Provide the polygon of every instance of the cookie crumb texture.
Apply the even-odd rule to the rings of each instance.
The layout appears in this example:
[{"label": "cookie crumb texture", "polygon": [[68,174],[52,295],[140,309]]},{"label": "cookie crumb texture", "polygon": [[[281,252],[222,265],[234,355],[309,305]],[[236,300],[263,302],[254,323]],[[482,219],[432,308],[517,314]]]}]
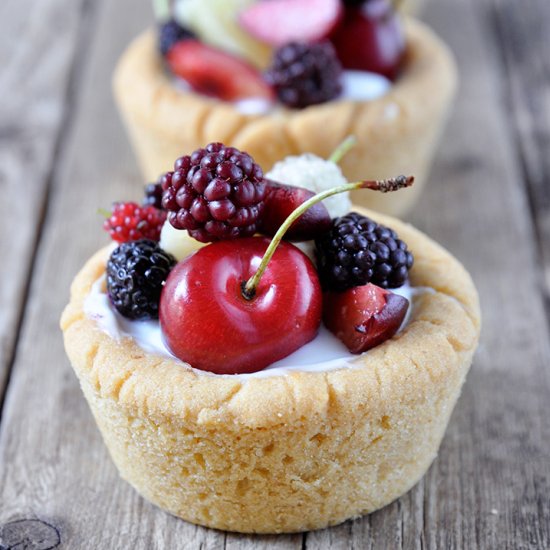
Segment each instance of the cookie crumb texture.
[{"label": "cookie crumb texture", "polygon": [[114,341],[85,316],[82,304],[92,285],[103,272],[108,252],[102,250],[88,262],[73,283],[72,298],[61,319],[66,348],[107,446],[123,478],[130,482],[145,498],[187,521],[223,530],[263,533],[295,532],[322,528],[374,511],[402,495],[420,479],[434,459],[475,350],[479,336],[480,316],[476,291],[465,269],[436,243],[406,224],[363,210],[366,215],[394,228],[409,245],[417,260],[411,272],[412,285],[433,287],[437,291],[416,297],[411,321],[403,332],[358,359],[358,367],[318,373],[297,373],[278,377],[241,379],[198,374],[171,360],[147,354],[130,340]]}]

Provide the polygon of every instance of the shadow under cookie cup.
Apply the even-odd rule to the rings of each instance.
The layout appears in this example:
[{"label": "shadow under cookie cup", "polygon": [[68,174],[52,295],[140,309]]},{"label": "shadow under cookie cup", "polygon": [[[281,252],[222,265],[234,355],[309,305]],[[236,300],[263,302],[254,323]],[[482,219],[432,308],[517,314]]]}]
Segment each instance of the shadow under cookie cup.
[{"label": "shadow under cookie cup", "polygon": [[310,152],[326,158],[347,135],[354,134],[359,143],[340,164],[348,181],[385,178],[396,173],[413,173],[416,178],[416,186],[390,198],[375,194],[358,194],[353,198],[358,204],[394,215],[399,215],[410,209],[418,199],[428,175],[436,147],[448,115],[456,87],[456,67],[448,48],[427,26],[409,18],[406,23],[408,46],[407,63],[402,75],[385,96],[368,102],[338,100],[300,110],[292,110],[281,107],[266,115],[245,115],[238,111],[232,104],[178,89],[165,69],[157,48],[155,31],[149,30],[137,37],[124,52],[114,73],[113,86],[116,100],[146,182],[156,181],[160,174],[172,169],[174,159],[209,142],[219,141],[248,152],[267,172],[275,162],[287,156]]},{"label": "shadow under cookie cup", "polygon": [[70,301],[61,319],[66,350],[106,444],[120,474],[151,502],[190,522],[219,529],[255,533],[276,533],[312,530],[336,524],[381,508],[406,492],[421,478],[435,457],[477,345],[480,326],[479,300],[471,279],[459,262],[433,241],[410,226],[372,212],[363,212],[396,230],[417,258],[410,277],[414,286],[430,286],[436,291],[416,297],[410,322],[401,333],[358,358],[354,367],[315,373],[297,372],[281,376],[247,379],[198,373],[177,361],[147,353],[130,339],[114,340],[85,315],[82,306],[94,283],[103,275],[109,251],[106,247],[92,257],[73,281]]}]

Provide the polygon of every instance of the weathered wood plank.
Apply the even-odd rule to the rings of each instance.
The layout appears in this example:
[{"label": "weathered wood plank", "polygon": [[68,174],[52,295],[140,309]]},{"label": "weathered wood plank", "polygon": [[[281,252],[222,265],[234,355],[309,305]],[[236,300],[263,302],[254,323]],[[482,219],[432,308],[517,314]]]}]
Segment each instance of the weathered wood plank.
[{"label": "weathered wood plank", "polygon": [[83,1],[69,2],[65,0],[4,0],[0,5],[0,160],[0,256],[3,260],[2,275],[0,282],[0,411],[2,404],[5,384],[11,364],[36,244],[39,235],[58,143],[62,139],[65,117],[71,106],[69,87],[82,19]]},{"label": "weathered wood plank", "polygon": [[[550,486],[550,429],[543,421],[550,412],[550,385],[547,369],[550,359],[547,322],[542,305],[534,234],[513,137],[510,133],[508,108],[502,92],[502,70],[500,46],[495,35],[495,13],[487,2],[462,2],[463,8],[447,3],[428,13],[428,18],[447,16],[448,24],[440,29],[458,54],[462,76],[460,101],[432,179],[434,186],[442,186],[444,194],[430,193],[425,196],[426,215],[418,211],[412,219],[458,255],[471,270],[481,293],[484,322],[482,344],[437,462],[426,479],[426,534],[428,547],[507,548],[545,548],[550,546],[549,532],[550,512],[548,500],[541,507],[541,500]],[[524,3],[522,8],[529,10],[530,3]]]},{"label": "weathered wood plank", "polygon": [[550,157],[548,153],[550,146],[550,4],[544,0],[530,0],[527,5],[509,0],[493,0],[495,27],[501,52],[505,63],[508,95],[511,116],[508,122],[515,133],[518,154],[521,158],[525,180],[527,184],[531,207],[535,221],[543,270],[542,275],[548,316],[550,316]]}]

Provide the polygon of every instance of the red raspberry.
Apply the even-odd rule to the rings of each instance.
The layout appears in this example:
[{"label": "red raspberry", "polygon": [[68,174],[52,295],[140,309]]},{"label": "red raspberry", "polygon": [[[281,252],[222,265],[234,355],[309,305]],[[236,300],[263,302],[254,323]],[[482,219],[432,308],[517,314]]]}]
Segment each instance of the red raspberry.
[{"label": "red raspberry", "polygon": [[108,231],[112,239],[120,243],[145,239],[150,239],[159,242],[161,230],[166,218],[166,212],[158,209],[152,206],[140,206],[133,202],[124,203],[118,202],[113,204],[111,216],[104,221],[103,228]]},{"label": "red raspberry", "polygon": [[169,212],[168,219],[175,228],[187,230],[192,237],[202,242],[209,242],[253,235],[257,230],[264,207],[264,199],[266,195],[266,186],[261,169],[248,154],[231,147],[226,147],[220,143],[211,143],[206,148],[195,151],[192,155],[179,158],[176,162],[173,172],[169,172],[161,177],[160,182],[164,191],[162,205]]}]

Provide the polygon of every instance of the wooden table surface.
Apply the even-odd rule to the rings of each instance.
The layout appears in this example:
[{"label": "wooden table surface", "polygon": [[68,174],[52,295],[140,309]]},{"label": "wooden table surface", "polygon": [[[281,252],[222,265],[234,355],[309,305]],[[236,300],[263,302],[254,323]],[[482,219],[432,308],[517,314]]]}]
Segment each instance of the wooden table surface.
[{"label": "wooden table surface", "polygon": [[455,50],[461,73],[460,94],[425,194],[410,220],[457,255],[471,272],[480,292],[484,319],[481,344],[437,458],[424,479],[400,500],[369,516],[324,531],[286,536],[239,536],[197,527],[168,515],[143,500],[116,474],[64,352],[57,320],[67,300],[70,280],[90,254],[106,242],[96,210],[116,199],[140,197],[139,174],[111,97],[110,79],[116,59],[130,39],[153,20],[147,0],[1,0],[0,5],[0,252],[2,267],[0,295],[0,549],[192,549],[197,548],[356,549],[430,548],[550,549],[550,123],[550,2],[543,0],[431,0],[424,16]]}]

